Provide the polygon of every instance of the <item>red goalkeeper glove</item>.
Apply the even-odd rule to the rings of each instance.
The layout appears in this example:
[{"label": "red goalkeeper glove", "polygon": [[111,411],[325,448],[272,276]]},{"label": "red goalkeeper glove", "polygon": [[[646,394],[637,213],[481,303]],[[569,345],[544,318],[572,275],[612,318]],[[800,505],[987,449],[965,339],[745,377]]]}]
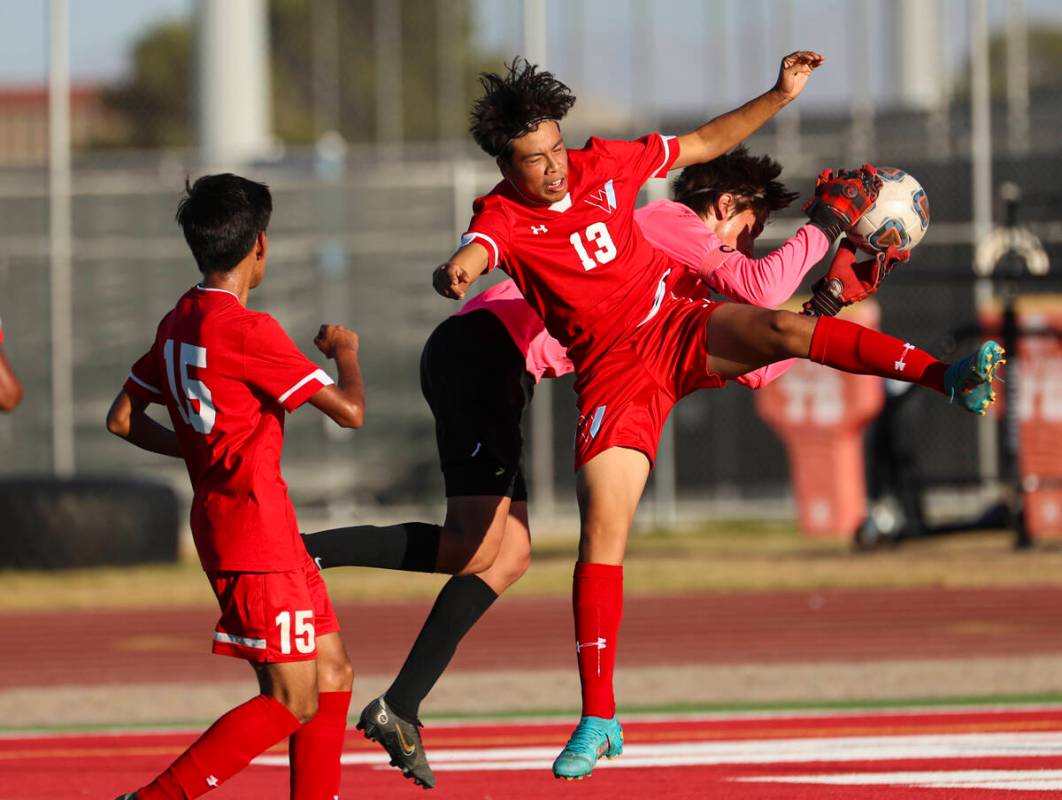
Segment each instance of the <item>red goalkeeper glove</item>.
[{"label": "red goalkeeper glove", "polygon": [[822,229],[831,241],[835,239],[855,222],[876,201],[882,182],[874,166],[866,164],[855,170],[825,170],[817,177],[814,197],[803,207],[811,223]]},{"label": "red goalkeeper glove", "polygon": [[847,237],[842,239],[826,275],[813,286],[813,297],[802,306],[805,314],[816,316],[835,316],[843,307],[862,300],[876,292],[880,284],[896,265],[908,261],[911,252],[890,247],[878,253],[871,259],[855,263],[856,245]]}]

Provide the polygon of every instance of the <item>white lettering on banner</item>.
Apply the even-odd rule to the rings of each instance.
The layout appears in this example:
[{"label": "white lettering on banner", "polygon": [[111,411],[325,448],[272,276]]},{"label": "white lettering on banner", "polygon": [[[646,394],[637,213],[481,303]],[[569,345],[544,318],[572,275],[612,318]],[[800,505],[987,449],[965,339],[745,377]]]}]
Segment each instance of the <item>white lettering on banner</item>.
[{"label": "white lettering on banner", "polygon": [[1018,362],[1020,373],[1012,367],[1008,370],[1007,380],[1016,381],[1018,389],[1019,417],[1022,422],[1037,419],[1044,422],[1057,423],[1062,422],[1062,356],[1048,357],[1026,351]]},{"label": "white lettering on banner", "polygon": [[778,384],[786,399],[786,420],[795,425],[809,423],[826,426],[837,424],[844,418],[844,401],[843,384],[840,374],[835,371],[804,363],[796,363]]}]

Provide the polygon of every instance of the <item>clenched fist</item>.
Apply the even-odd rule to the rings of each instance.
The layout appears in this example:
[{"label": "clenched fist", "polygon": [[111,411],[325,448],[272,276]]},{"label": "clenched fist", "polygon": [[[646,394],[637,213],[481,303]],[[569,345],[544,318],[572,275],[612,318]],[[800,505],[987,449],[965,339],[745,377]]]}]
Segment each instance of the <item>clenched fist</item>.
[{"label": "clenched fist", "polygon": [[355,331],[338,325],[322,324],[314,340],[314,345],[328,358],[333,359],[337,350],[348,349],[358,352],[359,346],[359,336]]}]

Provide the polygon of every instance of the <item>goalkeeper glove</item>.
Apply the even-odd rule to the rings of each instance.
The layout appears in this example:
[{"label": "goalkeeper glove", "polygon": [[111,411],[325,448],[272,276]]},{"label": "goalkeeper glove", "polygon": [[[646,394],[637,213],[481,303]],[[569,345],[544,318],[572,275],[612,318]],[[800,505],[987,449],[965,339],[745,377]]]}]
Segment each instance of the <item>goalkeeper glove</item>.
[{"label": "goalkeeper glove", "polygon": [[802,306],[805,314],[815,316],[835,316],[843,307],[862,300],[876,292],[880,284],[896,265],[908,261],[911,252],[893,247],[876,253],[873,259],[855,262],[856,245],[847,237],[842,240],[825,276],[813,285],[813,297]]},{"label": "goalkeeper glove", "polygon": [[817,178],[814,196],[804,207],[811,223],[820,228],[832,242],[857,221],[876,200],[882,184],[875,167],[865,163],[861,168],[854,170],[824,170]]}]

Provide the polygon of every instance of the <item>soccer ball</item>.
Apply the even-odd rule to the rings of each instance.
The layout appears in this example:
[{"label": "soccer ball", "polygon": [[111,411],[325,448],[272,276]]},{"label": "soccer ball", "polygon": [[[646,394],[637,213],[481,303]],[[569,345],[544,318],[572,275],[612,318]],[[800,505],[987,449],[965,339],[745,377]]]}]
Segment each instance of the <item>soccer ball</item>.
[{"label": "soccer ball", "polygon": [[901,250],[912,250],[926,233],[930,219],[929,205],[925,191],[915,178],[900,169],[889,167],[879,167],[877,171],[882,180],[882,187],[876,201],[846,233],[858,247],[872,254],[894,246]]}]

